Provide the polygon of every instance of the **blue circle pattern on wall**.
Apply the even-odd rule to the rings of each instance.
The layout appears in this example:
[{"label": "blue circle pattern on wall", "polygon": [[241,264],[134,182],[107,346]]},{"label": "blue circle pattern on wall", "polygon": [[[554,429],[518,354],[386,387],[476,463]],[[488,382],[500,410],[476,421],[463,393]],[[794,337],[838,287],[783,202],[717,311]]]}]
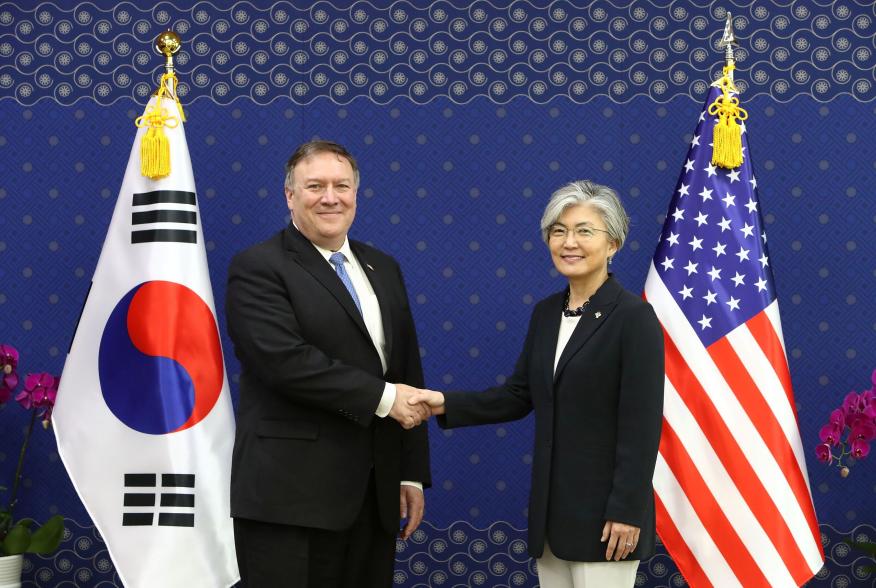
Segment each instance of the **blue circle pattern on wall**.
[{"label": "blue circle pattern on wall", "polygon": [[126,1],[105,9],[86,1],[66,10],[47,2],[31,8],[0,4],[0,95],[30,105],[44,98],[71,105],[84,96],[106,105],[127,97],[143,103],[153,90],[156,54],[148,49],[159,31],[171,28],[184,38],[184,49],[175,57],[181,80],[178,90],[184,102],[206,97],[225,105],[242,96],[262,105],[281,98],[305,105],[322,96],[344,105],[362,96],[384,105],[401,96],[422,105],[442,96],[461,104],[481,96],[502,104],[520,96],[543,104],[559,95],[583,104],[600,95],[622,104],[640,95],[662,103],[680,95],[704,99],[709,81],[720,71],[714,53],[729,9],[736,31],[747,42],[736,54],[741,71],[739,87],[748,97],[765,94],[783,102],[802,94],[824,102],[845,93],[865,102],[876,97],[874,78],[876,24],[873,3],[856,0],[797,2],[645,2],[641,1],[545,2],[518,1],[498,6],[485,0],[457,5],[441,0],[427,4],[400,0],[381,7],[363,0],[341,8],[323,0],[309,5],[278,1],[262,9],[241,1],[224,10],[204,1],[185,9],[163,1],[147,8]]},{"label": "blue circle pattern on wall", "polygon": [[[632,219],[630,238],[612,267],[628,289],[640,291],[709,82],[722,64],[714,46],[730,9],[740,41],[738,80],[746,86],[742,98],[770,250],[812,489],[828,563],[809,586],[874,586],[865,558],[842,540],[875,540],[876,471],[870,455],[844,480],[812,457],[820,426],[847,391],[865,386],[876,363],[876,262],[874,174],[876,10],[872,2],[847,0],[494,2],[321,2],[153,3],[97,0],[80,4],[0,2],[0,335],[22,351],[26,368],[59,372],[99,253],[131,146],[134,119],[154,88],[162,60],[149,48],[158,31],[171,27],[184,38],[177,62],[217,309],[223,307],[226,269],[233,253],[281,228],[288,218],[282,194],[282,166],[298,142],[317,136],[340,140],[358,156],[363,178],[353,235],[395,255],[405,272],[429,387],[472,389],[503,382],[517,358],[533,303],[562,287],[538,234],[537,222],[550,191],[573,178],[588,177],[618,188]],[[427,492],[427,521],[410,541],[397,544],[396,586],[536,586],[535,563],[525,556],[526,501],[532,457],[532,420],[492,427],[431,433],[434,487]],[[20,511],[41,520],[60,512],[67,516],[67,533],[57,554],[26,558],[25,586],[120,586],[107,551],[65,475],[50,432],[31,440]],[[0,469],[13,469],[25,413],[9,404],[0,409]],[[640,565],[636,586],[677,587],[685,582],[661,546],[657,555]],[[223,337],[229,380],[236,396],[239,367]]]}]

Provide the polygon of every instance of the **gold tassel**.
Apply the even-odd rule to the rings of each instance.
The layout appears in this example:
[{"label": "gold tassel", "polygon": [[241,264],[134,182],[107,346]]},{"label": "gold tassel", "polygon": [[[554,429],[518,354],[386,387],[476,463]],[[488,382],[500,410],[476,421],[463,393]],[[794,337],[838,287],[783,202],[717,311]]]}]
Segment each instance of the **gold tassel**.
[{"label": "gold tassel", "polygon": [[[139,128],[148,127],[141,141],[141,174],[152,179],[160,178],[169,175],[171,170],[169,141],[163,127],[174,128],[178,125],[180,120],[185,121],[182,107],[176,95],[177,78],[170,72],[163,75],[161,79],[161,85],[157,93],[156,105],[147,109],[143,116],[136,118],[135,125]],[[168,90],[168,82],[173,84],[173,98],[176,103],[179,119],[168,114],[162,106],[162,100]]]},{"label": "gold tassel", "polygon": [[169,143],[165,133],[163,127],[150,127],[146,132],[141,142],[141,171],[142,175],[153,179],[169,175],[170,171],[170,154]]},{"label": "gold tassel", "polygon": [[747,119],[747,112],[739,106],[739,99],[731,96],[731,92],[738,92],[730,76],[735,67],[731,65],[723,67],[723,76],[718,82],[723,93],[708,107],[708,113],[718,117],[713,136],[713,149],[712,164],[726,169],[732,169],[740,166],[743,161],[740,121]]}]

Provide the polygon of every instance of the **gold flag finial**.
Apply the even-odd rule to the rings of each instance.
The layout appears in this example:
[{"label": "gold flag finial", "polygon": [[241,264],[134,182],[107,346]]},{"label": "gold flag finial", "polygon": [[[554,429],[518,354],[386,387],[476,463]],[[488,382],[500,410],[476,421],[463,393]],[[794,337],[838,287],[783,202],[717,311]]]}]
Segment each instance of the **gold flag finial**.
[{"label": "gold flag finial", "polygon": [[[170,174],[170,151],[168,139],[164,131],[165,126],[173,128],[186,120],[177,93],[178,80],[174,70],[173,57],[181,48],[181,39],[177,33],[169,30],[159,34],[154,43],[155,49],[166,57],[165,72],[161,78],[159,87],[155,94],[156,100],[155,105],[147,108],[143,116],[137,118],[135,122],[137,127],[146,127],[147,129],[141,140],[141,174],[154,180]],[[175,102],[179,118],[171,115],[162,107],[162,100],[168,96]]]},{"label": "gold flag finial", "polygon": [[167,73],[173,73],[174,69],[173,56],[180,50],[181,44],[181,40],[179,36],[176,32],[168,30],[159,34],[155,41],[155,47],[157,51],[166,57],[166,62],[165,67]]},{"label": "gold flag finial", "polygon": [[740,122],[747,118],[747,112],[739,106],[739,99],[731,94],[737,94],[738,90],[734,82],[733,72],[735,68],[734,46],[738,46],[733,30],[732,15],[728,11],[723,36],[717,47],[725,50],[725,65],[722,72],[722,76],[712,84],[722,89],[722,93],[708,108],[709,114],[718,116],[718,120],[714,128],[712,164],[727,169],[732,169],[740,166],[743,160]]}]

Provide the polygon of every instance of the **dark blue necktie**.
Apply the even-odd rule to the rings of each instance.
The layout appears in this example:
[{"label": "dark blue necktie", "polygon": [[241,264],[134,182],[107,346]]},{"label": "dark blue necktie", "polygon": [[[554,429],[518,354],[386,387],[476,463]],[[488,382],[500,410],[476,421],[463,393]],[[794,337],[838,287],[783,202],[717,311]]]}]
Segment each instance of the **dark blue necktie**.
[{"label": "dark blue necktie", "polygon": [[350,294],[355,304],[361,315],[362,315],[362,310],[360,302],[350,277],[346,270],[344,265],[345,257],[343,253],[339,252],[335,252],[330,256],[329,260],[334,266],[338,276]]}]

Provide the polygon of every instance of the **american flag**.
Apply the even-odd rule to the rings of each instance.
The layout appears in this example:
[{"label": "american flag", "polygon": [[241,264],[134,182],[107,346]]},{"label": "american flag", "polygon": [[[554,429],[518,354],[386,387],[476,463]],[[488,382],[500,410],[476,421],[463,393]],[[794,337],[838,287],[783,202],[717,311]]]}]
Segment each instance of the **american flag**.
[{"label": "american flag", "polygon": [[822,568],[824,558],[799,430],[771,266],[744,125],[742,138],[744,161],[738,169],[726,170],[712,166],[712,137],[716,119],[706,111],[721,91],[713,87],[703,110],[674,193],[645,285],[645,297],[653,306],[664,329],[666,364],[663,430],[654,478],[658,534],[688,583],[695,586],[801,586]]}]

